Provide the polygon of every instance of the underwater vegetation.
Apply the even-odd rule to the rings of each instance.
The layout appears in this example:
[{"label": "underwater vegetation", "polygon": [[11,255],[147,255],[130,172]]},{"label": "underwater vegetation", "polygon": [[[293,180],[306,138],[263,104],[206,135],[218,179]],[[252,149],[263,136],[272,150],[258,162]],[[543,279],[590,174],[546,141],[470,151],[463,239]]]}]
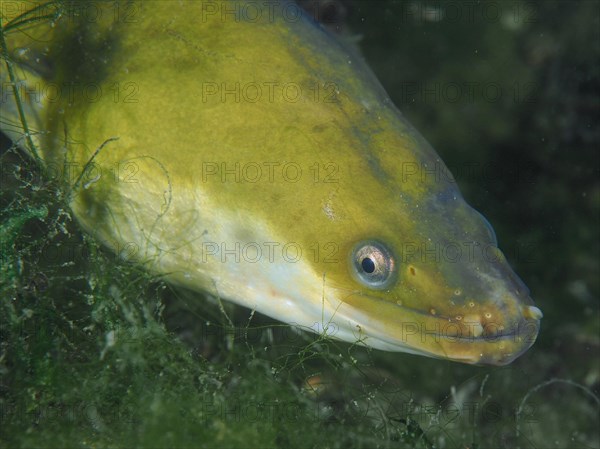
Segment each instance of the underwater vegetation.
[{"label": "underwater vegetation", "polygon": [[[600,183],[599,178],[600,28],[597,2],[487,2],[485,9],[468,2],[330,2],[321,18],[334,31],[342,9],[345,38],[357,45],[397,106],[434,146],[451,170],[466,199],[493,223],[501,247],[545,314],[536,344],[523,356],[507,367],[476,367],[400,353],[386,353],[306,333],[243,308],[173,286],[129,260],[131,248],[118,248],[117,256],[80,230],[67,204],[68,194],[56,173],[46,173],[3,135],[0,165],[0,299],[0,439],[3,447],[290,447],[539,448],[600,447],[600,434],[596,425],[600,411],[599,230]],[[65,4],[51,2],[48,19]]]}]

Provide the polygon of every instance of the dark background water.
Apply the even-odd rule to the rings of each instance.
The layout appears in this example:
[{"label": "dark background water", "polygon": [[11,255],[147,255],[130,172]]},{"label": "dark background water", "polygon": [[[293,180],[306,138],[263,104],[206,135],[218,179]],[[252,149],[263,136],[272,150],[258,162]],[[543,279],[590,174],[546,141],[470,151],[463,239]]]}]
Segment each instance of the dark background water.
[{"label": "dark background water", "polygon": [[[2,336],[1,440],[11,446],[85,446],[90,445],[266,447],[600,447],[598,428],[600,376],[599,258],[600,202],[600,9],[597,1],[429,1],[388,1],[304,2],[325,24],[358,47],[396,105],[431,143],[454,174],[466,199],[493,223],[501,247],[544,313],[540,335],[532,349],[510,366],[502,368],[473,367],[408,355],[373,352],[301,337],[288,344],[273,322],[263,317],[256,339],[245,345],[243,331],[197,325],[208,321],[219,322],[219,307],[199,303],[189,292],[174,290],[128,265],[119,265],[66,218],[52,186],[27,177],[28,163],[3,141],[2,168],[3,307]],[[63,259],[41,260],[39,247],[59,248],[70,243]],[[248,310],[227,308],[237,324],[247,321]],[[114,329],[128,329],[113,345]],[[88,254],[70,264],[74,252]],[[21,217],[28,225],[15,225],[14,217]],[[47,219],[40,211],[49,204]]]}]

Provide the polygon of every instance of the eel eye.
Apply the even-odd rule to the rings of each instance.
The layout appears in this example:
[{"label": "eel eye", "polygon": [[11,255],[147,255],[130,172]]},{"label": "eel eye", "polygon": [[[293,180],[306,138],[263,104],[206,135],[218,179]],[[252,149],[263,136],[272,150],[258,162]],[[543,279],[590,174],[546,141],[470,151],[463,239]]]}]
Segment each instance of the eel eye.
[{"label": "eel eye", "polygon": [[384,289],[390,286],[395,279],[396,270],[394,257],[389,249],[384,245],[377,241],[361,242],[355,246],[351,254],[351,272],[358,282],[367,287],[375,289]]}]

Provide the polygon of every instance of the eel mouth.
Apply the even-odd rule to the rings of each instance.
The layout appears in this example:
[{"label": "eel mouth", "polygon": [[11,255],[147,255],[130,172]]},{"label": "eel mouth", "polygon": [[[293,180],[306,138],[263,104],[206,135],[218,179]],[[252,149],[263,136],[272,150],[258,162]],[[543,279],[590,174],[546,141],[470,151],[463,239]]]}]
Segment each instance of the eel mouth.
[{"label": "eel mouth", "polygon": [[[397,352],[405,352],[477,365],[504,365],[513,361],[533,345],[539,332],[542,315],[540,309],[513,296],[503,304],[486,304],[485,312],[450,316],[438,314],[388,302],[360,292],[353,292],[343,298],[336,307],[336,321],[340,327],[346,327],[346,332],[353,330],[355,336],[369,346],[379,349]],[[357,307],[358,299],[363,303],[371,299],[372,311],[367,312],[362,308]]]}]

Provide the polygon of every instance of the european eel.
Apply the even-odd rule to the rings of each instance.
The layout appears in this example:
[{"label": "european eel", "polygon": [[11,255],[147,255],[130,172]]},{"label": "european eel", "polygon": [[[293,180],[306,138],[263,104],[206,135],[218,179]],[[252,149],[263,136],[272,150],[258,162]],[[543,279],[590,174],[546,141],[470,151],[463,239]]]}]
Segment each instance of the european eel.
[{"label": "european eel", "polygon": [[121,1],[56,3],[4,2],[2,17],[3,60],[0,74],[3,85],[1,130],[47,167],[70,167],[80,174],[69,180],[71,209],[83,228],[111,248],[134,247],[136,260],[172,283],[216,295],[296,326],[387,351],[400,351],[473,364],[507,365],[534,344],[542,315],[526,287],[509,266],[486,219],[467,204],[438,154],[398,111],[363,60],[310,19],[292,2]]}]

